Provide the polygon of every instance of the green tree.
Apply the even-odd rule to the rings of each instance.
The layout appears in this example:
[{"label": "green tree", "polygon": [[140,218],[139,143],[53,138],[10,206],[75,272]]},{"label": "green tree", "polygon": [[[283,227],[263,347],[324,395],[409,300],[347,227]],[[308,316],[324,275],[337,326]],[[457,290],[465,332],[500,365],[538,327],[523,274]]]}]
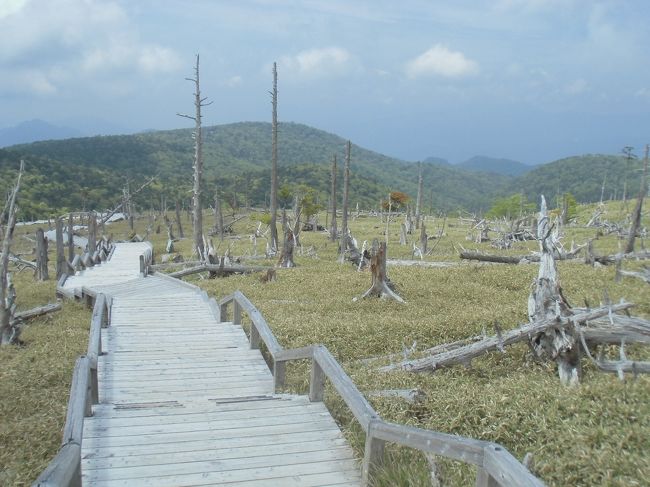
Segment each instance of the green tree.
[{"label": "green tree", "polygon": [[504,217],[509,218],[514,218],[521,214],[526,214],[536,210],[536,203],[530,203],[526,197],[519,192],[508,197],[497,199],[487,213],[486,216],[490,218],[497,218]]}]

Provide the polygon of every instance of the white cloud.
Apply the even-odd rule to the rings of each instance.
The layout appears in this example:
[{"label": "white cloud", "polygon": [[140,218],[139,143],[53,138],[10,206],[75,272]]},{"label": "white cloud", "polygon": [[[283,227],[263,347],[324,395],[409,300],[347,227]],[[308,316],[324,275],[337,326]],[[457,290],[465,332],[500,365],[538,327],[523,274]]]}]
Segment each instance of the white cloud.
[{"label": "white cloud", "polygon": [[6,87],[14,85],[25,72],[40,73],[27,87],[31,86],[35,94],[53,93],[67,84],[79,81],[83,76],[92,77],[100,73],[105,79],[107,71],[116,70],[147,74],[172,71],[181,68],[177,54],[170,48],[141,40],[137,26],[132,24],[126,12],[117,1],[95,0],[49,0],[45,2],[33,0],[0,0],[0,69],[5,77],[13,78],[14,82],[2,84]]},{"label": "white cloud", "polygon": [[564,92],[569,95],[578,95],[584,93],[588,89],[588,85],[585,80],[580,78],[575,80],[568,84],[564,88]]},{"label": "white cloud", "polygon": [[3,0],[0,4],[0,19],[2,19],[18,12],[26,5],[28,0]]},{"label": "white cloud", "polygon": [[284,56],[278,61],[279,68],[292,74],[307,78],[315,78],[337,76],[350,72],[353,68],[352,63],[352,57],[348,50],[338,47],[327,47],[323,48],[305,50],[300,52],[294,56]]},{"label": "white cloud", "polygon": [[242,77],[238,75],[236,75],[229,78],[229,79],[225,81],[225,85],[229,87],[235,87],[241,84],[242,82]]},{"label": "white cloud", "polygon": [[449,78],[459,78],[476,74],[479,70],[478,64],[474,61],[467,58],[461,51],[453,51],[441,44],[436,44],[424,53],[408,62],[406,66],[406,73],[409,78],[414,78],[430,76],[439,76]]}]

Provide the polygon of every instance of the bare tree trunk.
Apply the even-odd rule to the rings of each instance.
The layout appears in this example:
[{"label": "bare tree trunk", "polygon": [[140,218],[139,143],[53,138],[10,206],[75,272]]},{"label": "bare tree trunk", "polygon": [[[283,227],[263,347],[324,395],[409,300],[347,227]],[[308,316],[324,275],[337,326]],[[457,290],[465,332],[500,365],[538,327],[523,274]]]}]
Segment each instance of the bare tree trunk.
[{"label": "bare tree trunk", "polygon": [[2,246],[2,254],[0,258],[0,345],[4,345],[12,343],[17,339],[18,330],[11,326],[12,317],[15,310],[15,292],[8,273],[9,254],[15,226],[17,209],[16,204],[16,199],[20,186],[20,182],[24,169],[24,161],[21,160],[20,167],[16,182],[7,203],[7,224],[5,228]]},{"label": "bare tree trunk", "polygon": [[641,185],[634,212],[633,211],[632,221],[629,232],[628,240],[625,249],[625,253],[630,253],[634,252],[635,238],[641,224],[642,206],[647,190],[647,181],[648,163],[649,151],[650,145],[645,145],[644,166],[643,173],[641,179]]},{"label": "bare tree trunk", "polygon": [[340,253],[339,262],[343,263],[349,235],[348,223],[349,187],[351,148],[351,143],[348,139],[346,146],[346,151],[344,171],[344,182],[342,208],[342,222],[340,242]]},{"label": "bare tree trunk", "polygon": [[420,250],[423,256],[427,253],[428,239],[424,222],[422,222],[420,229],[421,230],[420,235]]},{"label": "bare tree trunk", "polygon": [[68,262],[72,262],[74,258],[75,254],[74,247],[74,233],[73,226],[74,228],[73,219],[73,214],[69,212],[68,221],[68,233],[67,237],[68,237],[67,241],[68,245]]},{"label": "bare tree trunk", "polygon": [[362,295],[362,298],[373,297],[388,298],[393,299],[401,303],[405,303],[403,299],[392,290],[391,284],[386,275],[386,242],[379,243],[375,238],[372,245],[370,269],[372,276],[372,283],[371,288]]},{"label": "bare tree trunk", "polygon": [[36,278],[40,281],[44,281],[49,279],[48,266],[48,243],[45,237],[43,229],[39,228],[36,232],[36,253],[37,261]]},{"label": "bare tree trunk", "polygon": [[219,197],[218,191],[215,191],[214,202],[215,207],[215,211],[214,218],[215,216],[214,227],[214,233],[219,236],[222,241],[224,237],[224,224],[220,198]]},{"label": "bare tree trunk", "polygon": [[[552,226],[550,222],[544,197],[542,196],[538,227],[538,238],[541,252],[539,272],[528,300],[528,314],[531,322],[540,322],[558,316],[569,316],[573,314],[569,305],[563,297],[557,274],[557,268],[554,257],[556,250],[552,235]],[[555,360],[558,365],[558,372],[561,382],[566,385],[578,385],[581,376],[580,344],[576,338],[574,330],[558,326],[550,328],[532,337],[531,344],[537,355]]]},{"label": "bare tree trunk", "polygon": [[97,238],[96,237],[96,227],[97,229],[96,218],[94,212],[88,212],[88,233],[87,252],[92,256],[95,251],[96,247]]},{"label": "bare tree trunk", "polygon": [[180,208],[180,204],[178,200],[176,200],[175,205],[175,213],[176,223],[178,228],[179,238],[184,238],[184,234],[182,225],[181,220]]},{"label": "bare tree trunk", "polygon": [[195,115],[191,116],[178,114],[180,116],[194,120],[195,124],[194,138],[195,142],[194,159],[193,202],[193,244],[200,260],[205,259],[205,249],[203,240],[202,219],[202,206],[201,202],[202,186],[203,161],[202,146],[202,121],[201,108],[212,103],[204,103],[208,99],[201,97],[200,87],[199,56],[198,53],[196,57],[195,74],[195,78],[185,78],[195,84],[194,102],[195,110]]},{"label": "bare tree trunk", "polygon": [[415,216],[416,221],[415,224],[417,230],[419,227],[422,208],[423,188],[422,162],[418,162],[418,186],[416,203]]},{"label": "bare tree trunk", "polygon": [[331,207],[332,215],[330,225],[330,238],[333,243],[337,240],[337,211],[336,198],[337,176],[337,158],[335,154],[332,159],[331,176]]},{"label": "bare tree trunk", "polygon": [[295,246],[295,235],[288,225],[284,225],[284,240],[282,250],[278,263],[278,267],[289,268],[295,267],[295,263],[293,257]]},{"label": "bare tree trunk", "polygon": [[272,71],[273,77],[273,89],[271,93],[272,99],[272,162],[270,208],[271,216],[270,222],[271,240],[272,250],[277,250],[278,246],[277,221],[277,207],[278,175],[277,171],[278,155],[278,143],[277,139],[278,133],[277,108],[277,63],[274,62]]},{"label": "bare tree trunk", "polygon": [[63,274],[67,273],[67,268],[64,249],[63,236],[63,224],[62,220],[59,216],[56,220],[56,250],[57,254],[56,269],[56,276],[57,282]]}]

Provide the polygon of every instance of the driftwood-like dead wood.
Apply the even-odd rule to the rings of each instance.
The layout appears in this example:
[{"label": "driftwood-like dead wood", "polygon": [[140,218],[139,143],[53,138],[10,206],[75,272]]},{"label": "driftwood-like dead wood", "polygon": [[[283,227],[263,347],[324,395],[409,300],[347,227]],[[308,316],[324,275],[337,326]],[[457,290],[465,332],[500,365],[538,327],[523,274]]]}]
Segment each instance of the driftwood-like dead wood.
[{"label": "driftwood-like dead wood", "polygon": [[650,268],[644,266],[644,270],[639,272],[629,271],[624,270],[620,269],[620,265],[617,265],[616,281],[620,281],[621,277],[631,277],[640,279],[646,283],[650,284]]},{"label": "driftwood-like dead wood", "polygon": [[[540,254],[518,255],[504,255],[486,254],[476,251],[472,251],[462,250],[460,253],[460,259],[497,263],[515,264],[535,262],[536,263],[540,262],[541,258]],[[567,260],[578,259],[577,255],[587,244],[578,246],[569,252],[564,252],[556,251],[554,254],[554,260]]]},{"label": "driftwood-like dead wood", "polygon": [[24,321],[31,319],[35,317],[44,315],[52,312],[61,310],[61,303],[51,303],[49,304],[33,308],[29,310],[14,313],[13,320],[12,318],[13,324],[17,324]]},{"label": "driftwood-like dead wood", "polygon": [[385,372],[396,370],[406,370],[414,372],[430,372],[445,367],[461,364],[469,364],[475,358],[495,350],[500,350],[511,344],[528,340],[532,337],[554,327],[566,327],[576,323],[583,323],[613,313],[631,308],[634,304],[628,303],[622,303],[614,305],[602,307],[565,317],[561,316],[553,316],[542,321],[524,324],[513,330],[501,331],[495,335],[470,344],[446,351],[438,352],[432,355],[418,359],[405,361],[380,368],[379,370]]},{"label": "driftwood-like dead wood", "polygon": [[[448,352],[468,345],[484,339],[487,337],[483,335],[479,335],[473,337],[435,346],[421,352],[427,355],[436,355],[444,352]],[[374,362],[388,360],[392,362],[395,360],[400,359],[403,361],[407,361],[410,355],[414,354],[417,342],[414,342],[410,349],[403,345],[403,349],[401,352],[380,356],[370,357],[358,360],[358,362],[367,365]]]},{"label": "driftwood-like dead wood", "polygon": [[16,216],[17,210],[16,201],[20,186],[21,177],[24,171],[24,161],[21,160],[18,174],[16,181],[7,201],[6,208],[3,212],[6,215],[7,223],[3,233],[3,237],[0,260],[0,345],[5,345],[13,343],[18,340],[18,336],[20,331],[18,327],[12,326],[12,321],[15,311],[15,306],[16,295],[8,269],[8,265],[11,245],[16,222]]},{"label": "driftwood-like dead wood", "polygon": [[[115,207],[112,210],[102,217],[99,223],[100,225],[104,225],[113,215],[123,209],[128,202],[136,195],[143,190],[152,183],[153,183],[158,176],[153,176],[146,181],[136,190],[134,192],[130,192],[128,196],[129,199],[125,201],[124,199]],[[71,232],[72,224],[72,214],[70,214],[70,230]],[[73,256],[69,254],[69,259],[73,259]],[[70,237],[71,242],[72,237]]]},{"label": "driftwood-like dead wood", "polygon": [[62,275],[67,273],[67,269],[65,255],[63,239],[63,223],[62,218],[58,217],[56,220],[56,229],[55,233],[56,245],[56,278],[58,282]]},{"label": "driftwood-like dead wood", "polygon": [[285,225],[283,246],[281,252],[278,262],[278,267],[287,268],[291,268],[296,266],[294,260],[295,239],[295,235],[292,229],[291,229],[288,224]]},{"label": "driftwood-like dead wood", "polygon": [[640,184],[640,188],[635,207],[632,216],[632,220],[629,231],[628,239],[626,243],[625,250],[626,253],[630,253],[634,251],[635,241],[637,234],[641,225],[642,206],[647,190],[648,157],[649,158],[650,145],[646,144],[645,149],[644,164]]},{"label": "driftwood-like dead wood", "polygon": [[337,157],[335,154],[332,159],[331,174],[330,202],[331,206],[331,213],[332,215],[329,230],[329,236],[331,241],[334,242],[338,239],[337,220],[337,199],[336,195],[337,189]]},{"label": "driftwood-like dead wood", "polygon": [[393,299],[401,303],[405,302],[391,287],[390,281],[386,274],[386,242],[379,243],[376,238],[372,245],[370,264],[370,269],[372,277],[372,286],[360,298],[376,297]]},{"label": "driftwood-like dead wood", "polygon": [[260,266],[244,266],[236,265],[222,266],[219,264],[208,264],[204,263],[197,266],[170,273],[169,276],[179,278],[193,274],[203,272],[211,272],[220,273],[223,275],[240,274],[244,274],[267,271],[268,267]]},{"label": "driftwood-like dead wood", "polygon": [[43,229],[39,228],[36,232],[36,245],[36,278],[40,281],[44,281],[49,279],[48,264],[48,242],[45,237]]},{"label": "driftwood-like dead wood", "polygon": [[645,249],[637,252],[612,254],[601,256],[594,254],[593,248],[588,247],[587,256],[585,259],[585,263],[590,264],[598,263],[602,265],[608,265],[615,264],[619,261],[624,260],[646,260],[650,259],[650,250]]},{"label": "driftwood-like dead wood", "polygon": [[[528,299],[528,315],[531,322],[536,322],[555,317],[567,317],[573,314],[571,307],[563,296],[554,255],[558,253],[557,237],[551,224],[544,196],[541,196],[541,201],[537,233],[540,251],[540,260],[538,276],[534,283]],[[566,385],[576,385],[580,382],[581,370],[581,358],[580,347],[574,331],[571,327],[550,327],[531,336],[529,343],[537,357],[554,360],[557,364],[560,381]]]},{"label": "driftwood-like dead wood", "polygon": [[420,389],[416,388],[414,389],[392,389],[371,391],[367,393],[367,397],[375,397],[398,398],[410,403],[418,403],[423,401],[426,397],[426,393]]}]

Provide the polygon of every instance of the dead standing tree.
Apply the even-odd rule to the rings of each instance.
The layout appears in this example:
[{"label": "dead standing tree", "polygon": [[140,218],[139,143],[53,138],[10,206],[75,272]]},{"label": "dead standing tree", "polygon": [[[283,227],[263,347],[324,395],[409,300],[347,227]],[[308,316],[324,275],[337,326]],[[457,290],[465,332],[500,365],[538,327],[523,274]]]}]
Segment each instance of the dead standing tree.
[{"label": "dead standing tree", "polygon": [[194,116],[177,113],[177,115],[195,121],[195,127],[193,134],[195,144],[194,151],[194,155],[193,204],[193,237],[194,249],[197,253],[200,260],[206,260],[203,238],[202,223],[202,206],[201,202],[202,186],[203,161],[202,146],[202,121],[201,108],[212,104],[212,102],[206,103],[207,97],[202,98],[200,90],[199,55],[196,55],[195,76],[192,78],[186,78],[186,80],[193,82],[195,86],[194,100],[195,112]]},{"label": "dead standing tree", "polygon": [[[573,314],[569,305],[564,298],[558,278],[557,267],[554,256],[557,250],[552,234],[553,230],[548,214],[545,197],[542,195],[537,232],[540,250],[540,263],[538,275],[528,300],[528,314],[531,322],[536,322],[555,317],[566,317]],[[554,359],[558,366],[558,372],[561,382],[566,385],[578,385],[581,376],[580,346],[573,329],[559,326],[549,328],[533,336],[531,344],[537,356]]]},{"label": "dead standing tree", "polygon": [[14,186],[7,201],[6,211],[2,211],[8,220],[3,234],[2,251],[0,258],[0,345],[5,345],[13,343],[17,340],[20,329],[12,323],[16,307],[15,302],[16,295],[8,271],[9,257],[12,240],[16,222],[16,215],[17,211],[16,200],[20,186],[20,182],[24,169],[24,161],[21,160],[19,172]]},{"label": "dead standing tree", "polygon": [[273,89],[270,93],[272,98],[272,160],[271,183],[270,208],[271,216],[270,220],[271,252],[277,251],[278,245],[277,222],[277,203],[278,181],[278,172],[277,168],[278,158],[278,143],[277,139],[278,133],[277,108],[277,63],[273,62]]},{"label": "dead standing tree", "polygon": [[348,223],[349,187],[351,150],[351,143],[348,139],[346,146],[346,151],[344,171],[344,182],[342,208],[342,220],[340,238],[340,251],[339,262],[343,263],[345,258],[345,254],[351,239],[349,234]]},{"label": "dead standing tree", "polygon": [[379,243],[377,239],[374,238],[370,255],[370,269],[372,277],[372,286],[360,298],[376,297],[393,299],[401,303],[405,302],[399,295],[394,292],[392,284],[386,274],[386,242]]},{"label": "dead standing tree", "polygon": [[647,190],[647,180],[648,164],[649,150],[650,146],[646,144],[645,148],[644,163],[640,186],[640,190],[632,217],[632,222],[630,226],[629,234],[625,249],[625,253],[630,253],[634,252],[634,247],[636,235],[639,230],[641,224],[642,206]]},{"label": "dead standing tree", "polygon": [[418,161],[418,185],[416,202],[415,217],[416,221],[415,224],[417,230],[420,225],[420,221],[422,208],[423,186],[422,163]]},{"label": "dead standing tree", "polygon": [[[539,276],[535,281],[528,303],[530,322],[513,329],[502,332],[499,326],[495,325],[497,336],[485,337],[475,342],[452,348],[450,343],[434,348],[429,356],[382,367],[380,371],[405,370],[413,372],[435,371],[440,368],[460,364],[469,365],[472,359],[494,350],[505,352],[505,347],[518,342],[529,342],[536,355],[557,361],[560,378],[564,384],[576,384],[579,379],[581,351],[602,371],[618,373],[621,378],[625,372],[640,373],[650,373],[650,363],[627,360],[624,353],[624,343],[650,343],[650,322],[641,318],[615,314],[633,307],[631,303],[610,304],[594,309],[571,308],[563,297],[557,274],[554,257],[555,245],[544,199],[542,199],[541,217],[538,228],[541,252]],[[617,361],[594,359],[589,347],[621,343],[621,359]]]},{"label": "dead standing tree", "polygon": [[336,200],[337,178],[337,158],[335,154],[332,159],[331,176],[331,194],[330,198],[331,202],[331,211],[332,213],[330,229],[330,238],[333,243],[337,240],[337,209]]},{"label": "dead standing tree", "polygon": [[36,278],[40,281],[44,281],[49,279],[48,266],[48,241],[45,237],[43,229],[39,228],[36,232],[36,255],[37,259]]}]

